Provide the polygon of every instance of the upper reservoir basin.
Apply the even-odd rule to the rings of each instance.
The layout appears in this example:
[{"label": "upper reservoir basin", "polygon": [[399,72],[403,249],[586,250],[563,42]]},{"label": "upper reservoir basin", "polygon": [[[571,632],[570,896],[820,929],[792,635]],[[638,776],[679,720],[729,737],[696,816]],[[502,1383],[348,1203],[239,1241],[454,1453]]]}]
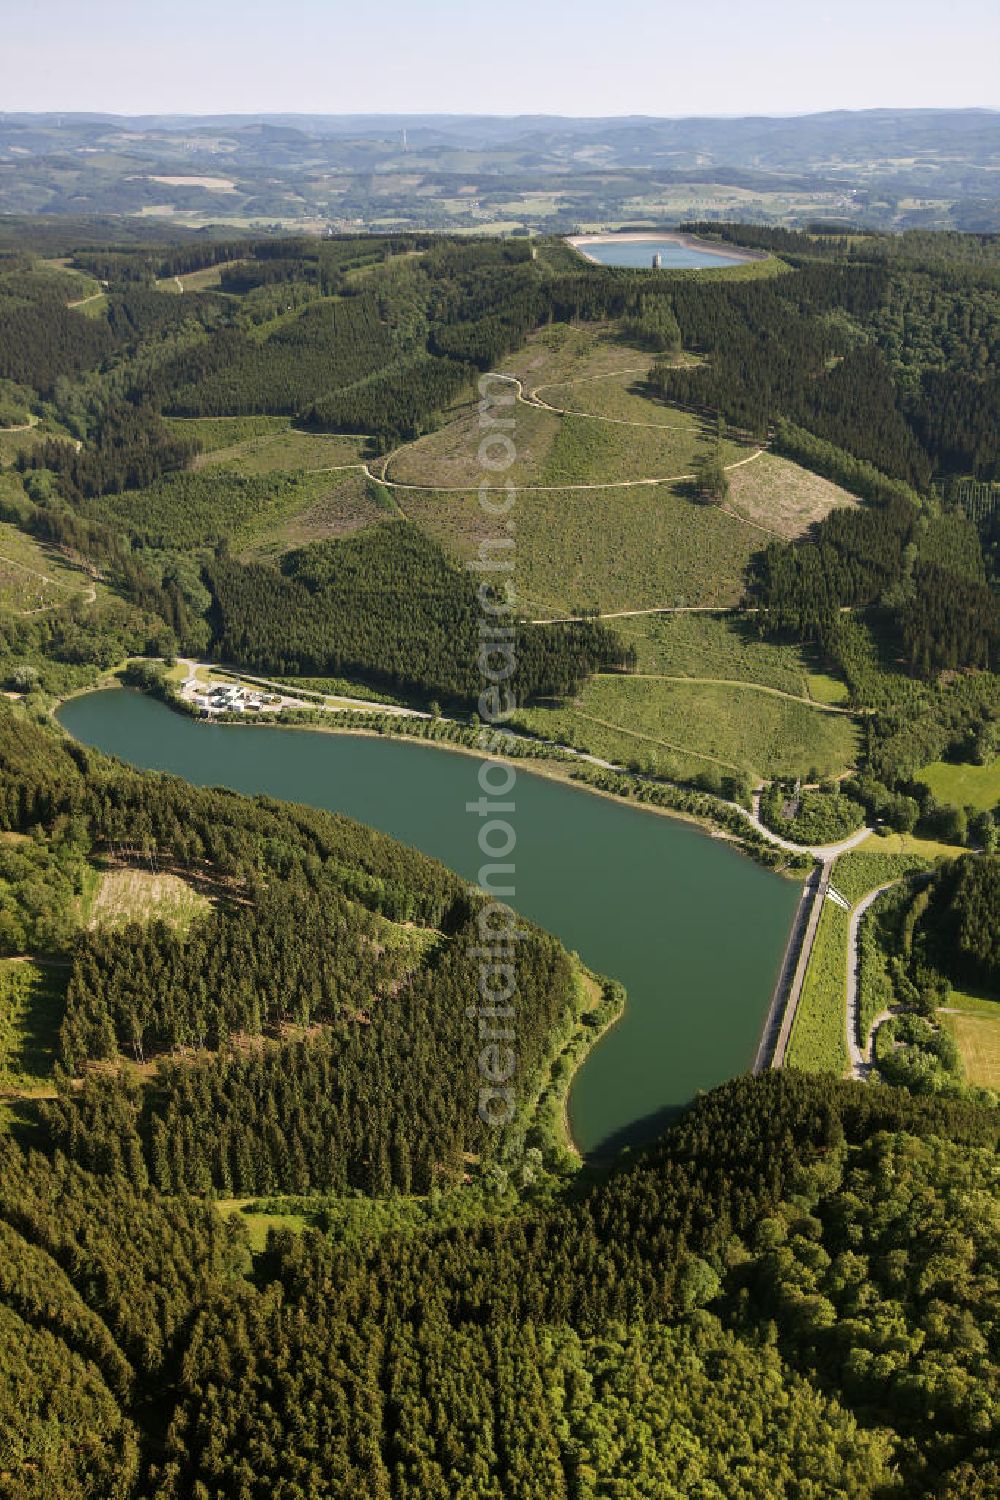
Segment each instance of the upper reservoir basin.
[{"label": "upper reservoir basin", "polygon": [[652,267],[654,256],[659,255],[662,269],[718,269],[740,265],[756,257],[749,252],[718,248],[706,241],[701,241],[685,235],[668,236],[652,234],[610,234],[603,236],[574,236],[569,240],[585,257],[603,265],[647,269]]},{"label": "upper reservoir basin", "polygon": [[[570,1126],[580,1150],[592,1154],[653,1136],[670,1110],[751,1065],[797,900],[798,889],[688,823],[643,811],[518,768],[509,820],[516,830],[514,907],[555,934],[598,972],[618,978],[628,990],[624,1019],[594,1047],[572,1086]],[[480,799],[479,759],[404,740],[259,726],[227,726],[199,723],[131,690],[107,690],[72,699],[59,712],[59,720],[72,736],[140,767],[169,771],[197,783],[304,802],[350,815],[432,855],[473,881],[484,861],[478,846],[480,818],[465,805]]]}]

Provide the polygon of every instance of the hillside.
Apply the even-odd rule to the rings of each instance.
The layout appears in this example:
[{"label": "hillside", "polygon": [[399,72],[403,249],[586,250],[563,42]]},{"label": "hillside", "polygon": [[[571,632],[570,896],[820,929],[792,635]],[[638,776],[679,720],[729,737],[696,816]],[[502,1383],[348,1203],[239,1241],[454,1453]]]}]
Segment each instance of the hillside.
[{"label": "hillside", "polygon": [[[806,232],[713,220],[698,231],[761,253],[734,270],[634,271],[585,264],[563,241],[418,232],[200,235],[78,221],[53,213],[0,232],[0,1016],[0,1494],[19,1500],[341,1500],[593,1500],[701,1496],[708,1500],[975,1500],[997,1491],[996,1205],[1000,647],[1000,249],[990,235]],[[652,1146],[583,1162],[570,1139],[567,1097],[576,1071],[629,1005],[621,985],[503,904],[514,842],[455,776],[455,803],[485,861],[476,886],[396,839],[330,812],[139,771],[68,738],[52,715],[76,691],[123,682],[210,726],[119,693],[166,725],[244,748],[304,726],[426,741],[422,757],[513,782],[520,762],[621,801],[682,816],[806,885],[775,1000],[784,1051],[762,1045],[757,1071],[674,1107]],[[780,122],[760,122],[756,145],[779,176],[835,139],[850,162],[849,122],[821,120],[796,145]],[[350,155],[360,138],[314,121],[233,129],[259,168],[300,137]],[[139,131],[135,203],[173,179],[186,130],[164,119]],[[715,884],[699,932],[743,961],[729,998],[756,1015],[746,960]],[[485,123],[480,148],[564,152],[564,126]],[[664,939],[653,966],[680,1026],[698,1003]],[[730,150],[737,123],[676,124],[676,148]],[[594,823],[595,922],[616,879],[615,848]],[[415,129],[413,152],[459,149],[462,121]],[[671,829],[786,897],[776,878],[676,824]],[[955,174],[989,167],[977,120],[960,118],[970,157]],[[622,122],[621,151],[664,143],[648,122]],[[45,124],[5,119],[0,149],[21,130],[44,155]],[[906,119],[881,121],[887,153],[924,128]],[[96,119],[69,127],[110,149],[117,122]],[[655,819],[591,797],[587,808],[648,828]],[[658,937],[666,888],[650,860],[651,928]],[[93,165],[110,200],[119,186],[111,150]],[[442,757],[435,743],[496,758]]]},{"label": "hillside", "polygon": [[432,1227],[337,1245],[316,1232],[278,1234],[253,1264],[238,1216],[224,1221],[213,1206],[132,1186],[119,1167],[90,1172],[3,1144],[0,1217],[7,1246],[1,1308],[9,1339],[0,1381],[6,1431],[5,1466],[25,1476],[21,1493],[119,1497],[259,1493],[305,1496],[437,1497],[600,1494],[613,1485],[636,1497],[663,1493],[663,1486],[726,1495],[738,1473],[741,1493],[763,1497],[799,1495],[803,1461],[816,1494],[984,1496],[993,1490],[990,1262],[996,1234],[971,1207],[989,1185],[997,1116],[790,1076],[733,1084],[705,1098],[656,1148],[571,1202],[445,1232]]}]

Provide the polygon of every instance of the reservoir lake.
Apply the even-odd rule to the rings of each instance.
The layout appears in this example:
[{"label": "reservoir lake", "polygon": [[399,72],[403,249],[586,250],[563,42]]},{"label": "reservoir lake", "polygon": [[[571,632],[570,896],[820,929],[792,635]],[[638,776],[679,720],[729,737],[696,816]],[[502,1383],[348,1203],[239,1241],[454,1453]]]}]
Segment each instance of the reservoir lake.
[{"label": "reservoir lake", "polygon": [[605,237],[594,236],[574,237],[570,242],[588,259],[609,266],[650,269],[654,254],[660,253],[663,270],[690,269],[723,269],[743,264],[754,257],[744,252],[729,253],[715,248],[702,248],[699,242],[686,236],[679,237],[618,235],[612,234]]},{"label": "reservoir lake", "polygon": [[[650,1138],[695,1094],[751,1066],[798,898],[800,887],[769,872],[689,823],[640,810],[518,768],[513,800],[515,908],[556,935],[594,970],[622,981],[629,995],[624,1017],[595,1045],[572,1084],[568,1109],[574,1138],[584,1154],[602,1154]],[[141,768],[169,771],[194,783],[303,802],[351,816],[431,855],[473,881],[484,860],[477,843],[481,819],[465,807],[480,797],[477,758],[410,741],[263,726],[214,726],[183,716],[134,691],[115,688],[75,698],[59,709],[58,720],[72,736]]]}]

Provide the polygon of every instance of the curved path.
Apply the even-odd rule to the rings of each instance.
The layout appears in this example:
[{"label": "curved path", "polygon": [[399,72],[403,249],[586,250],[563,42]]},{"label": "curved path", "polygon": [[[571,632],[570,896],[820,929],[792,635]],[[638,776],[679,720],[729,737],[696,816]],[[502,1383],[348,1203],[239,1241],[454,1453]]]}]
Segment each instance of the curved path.
[{"label": "curved path", "polygon": [[[750,518],[731,506],[724,504],[717,504],[715,508],[738,522],[784,542],[791,540],[787,535]],[[762,447],[751,456],[757,458],[766,450]],[[726,468],[738,467],[740,465],[733,465]],[[750,461],[743,459],[743,464]]]},{"label": "curved path", "polygon": [[[0,552],[0,561],[39,580],[48,586],[65,591],[72,591],[72,586],[65,582],[48,576]],[[96,587],[92,585],[82,591],[82,602],[89,605],[96,601]],[[23,618],[45,612],[57,605],[44,605],[34,609],[16,612]]]},{"label": "curved path", "polygon": [[739,613],[755,613],[753,609],[741,610],[738,606],[706,605],[662,605],[598,613],[594,616],[573,615],[569,616],[551,616],[541,619],[534,619],[527,622],[536,625],[571,623],[577,623],[586,618],[596,618],[601,620],[631,618],[653,615],[698,613],[732,614]]},{"label": "curved path", "polygon": [[627,680],[654,681],[699,685],[720,686],[762,693],[805,705],[818,711],[854,717],[854,711],[841,706],[819,702],[803,695],[797,695],[768,685],[734,679],[720,679],[709,677],[629,672],[625,673],[594,673],[596,678],[615,678]]},{"label": "curved path", "polygon": [[[675,475],[646,477],[628,480],[583,483],[519,484],[513,486],[517,493],[534,493],[591,492],[646,487],[655,487],[693,480],[697,477],[690,472]],[[468,495],[472,491],[487,493],[508,493],[509,485],[481,485],[474,482],[460,486],[427,485],[393,480],[386,477],[388,460],[381,475],[372,474],[367,464],[335,466],[361,468],[369,478],[389,488],[412,492]],[[759,459],[766,450],[761,446],[747,457],[723,468],[729,472]],[[746,518],[735,516],[742,521]]]},{"label": "curved path", "polygon": [[[510,485],[484,485],[473,482],[458,486],[421,484],[388,478],[389,465],[402,449],[396,449],[383,459],[380,473],[374,473],[366,461],[325,466],[304,471],[308,473],[326,473],[359,469],[369,479],[391,489],[406,492],[468,495],[472,490],[487,493],[507,493]],[[593,492],[665,485],[691,481],[696,477],[692,472],[665,476],[651,476],[628,480],[583,483],[519,484],[513,487],[520,493]],[[506,381],[515,387],[515,398],[523,404],[565,416],[578,416],[593,420],[612,421],[620,425],[668,430],[673,424],[637,422],[630,419],[610,418],[553,407],[537,399],[533,393],[525,395],[521,378],[501,372],[490,372],[490,378]],[[723,466],[727,474],[755,461],[768,450],[765,443],[744,458]],[[721,507],[731,518],[775,536],[782,535],[727,508]],[[635,371],[616,371],[587,379],[600,379]]]},{"label": "curved path", "polygon": [[[469,495],[473,491],[487,493],[508,493],[509,485],[481,485],[475,482],[459,486],[432,485],[394,480],[387,477],[388,462],[397,455],[393,452],[384,462],[382,472],[374,473],[366,461],[325,466],[303,470],[310,475],[359,469],[368,479],[387,488],[404,492]],[[696,476],[692,472],[669,476],[642,477],[637,479],[587,483],[559,483],[540,485],[515,485],[514,489],[519,493],[601,491],[645,487],[653,487],[693,480]],[[724,467],[729,472],[759,459],[767,450],[762,446],[745,458]],[[744,524],[752,526],[756,524],[735,512],[725,512]],[[758,525],[757,529],[769,530]]]},{"label": "curved path", "polygon": [[741,810],[757,831],[774,844],[790,852],[809,853],[816,859],[823,863],[832,862],[840,855],[858,846],[873,832],[873,828],[865,825],[841,841],[830,844],[807,846],[787,840],[775,833],[760,819],[759,812],[761,794],[758,790],[752,797],[753,809],[752,813],[741,807]]},{"label": "curved path", "polygon": [[629,374],[648,374],[649,365],[641,367],[632,367],[560,382],[552,382],[533,387],[526,392],[519,377],[496,373],[497,377],[513,382],[517,388],[517,398],[525,404],[560,415],[582,417],[611,424],[666,431],[676,430],[680,424],[661,422],[646,422],[556,406],[541,399],[539,393],[544,390],[552,390],[607,379]]},{"label": "curved path", "polygon": [[[565,483],[537,485],[515,485],[518,493],[600,491],[655,486],[690,481],[696,477],[692,472],[673,475],[625,480],[587,483]],[[629,419],[607,418],[553,407],[539,400],[533,391],[526,395],[521,378],[502,372],[490,372],[489,378],[505,381],[515,386],[515,400],[530,407],[547,410],[559,415],[579,416],[592,420],[608,420],[627,426],[668,429],[674,424],[637,422]],[[366,464],[338,467],[360,467],[371,478],[391,488],[419,492],[468,494],[472,488],[482,492],[507,493],[509,486],[505,484],[495,486],[472,484],[460,486],[424,485],[392,480],[387,477],[390,462],[401,449],[384,459],[381,475],[373,475]],[[762,445],[745,458],[724,466],[725,472],[730,472],[758,459],[767,450]],[[607,378],[634,370],[609,372],[591,379]]]}]

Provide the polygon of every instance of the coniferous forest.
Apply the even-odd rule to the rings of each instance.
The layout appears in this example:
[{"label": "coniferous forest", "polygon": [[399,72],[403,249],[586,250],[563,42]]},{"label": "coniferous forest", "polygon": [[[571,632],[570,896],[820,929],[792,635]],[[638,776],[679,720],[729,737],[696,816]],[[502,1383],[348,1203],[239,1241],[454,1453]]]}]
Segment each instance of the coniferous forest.
[{"label": "coniferous forest", "polygon": [[[641,271],[586,265],[561,242],[419,234],[122,234],[69,219],[23,226],[0,245],[0,557],[46,584],[44,601],[0,608],[0,710],[0,1495],[19,1500],[687,1500],[983,1500],[998,1493],[997,1095],[914,1067],[906,1045],[939,995],[964,986],[983,1007],[1000,991],[1000,870],[995,809],[942,806],[919,777],[928,762],[989,769],[997,758],[1000,549],[1000,249],[995,236],[842,234],[714,223],[688,227],[772,255],[745,274]],[[414,849],[341,816],[134,770],[70,740],[52,720],[53,702],[131,661],[127,680],[170,698],[179,654],[319,690],[402,696],[473,731],[481,679],[481,579],[434,529],[435,500],[393,499],[381,462],[477,401],[476,378],[567,325],[642,351],[641,398],[718,434],[697,470],[723,479],[684,516],[730,522],[722,440],[752,441],[847,494],[800,535],[759,534],[733,598],[749,646],[798,653],[846,695],[825,707],[857,719],[857,761],[840,785],[838,836],[861,816],[955,847],[879,917],[878,958],[890,994],[911,1002],[879,1074],[860,1082],[788,1068],[739,1077],[691,1101],[649,1146],[582,1163],[569,1149],[565,1097],[575,1066],[625,1002],[614,976],[592,976],[562,943]],[[564,704],[636,673],[640,654],[620,619],[516,606],[518,702]],[[483,931],[502,932],[517,1005],[517,1108],[501,1134],[476,1111],[483,1057],[471,1043]],[[744,833],[745,778],[715,752],[684,804]],[[585,768],[598,789],[676,808],[669,776],[600,761]],[[834,800],[825,784],[802,795],[796,816],[820,838]],[[118,888],[160,899],[100,921],[98,892]],[[788,791],[775,780],[763,811],[780,818]]]}]

